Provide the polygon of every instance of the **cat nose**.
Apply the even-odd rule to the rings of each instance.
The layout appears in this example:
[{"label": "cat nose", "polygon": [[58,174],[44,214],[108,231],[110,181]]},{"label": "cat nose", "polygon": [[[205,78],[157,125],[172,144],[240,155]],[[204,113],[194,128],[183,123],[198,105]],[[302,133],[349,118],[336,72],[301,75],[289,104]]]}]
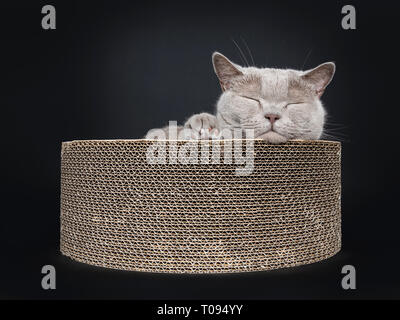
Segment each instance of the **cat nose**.
[{"label": "cat nose", "polygon": [[266,114],[265,117],[266,118],[270,121],[271,125],[272,126],[275,121],[281,118],[280,117],[280,116],[276,114]]}]

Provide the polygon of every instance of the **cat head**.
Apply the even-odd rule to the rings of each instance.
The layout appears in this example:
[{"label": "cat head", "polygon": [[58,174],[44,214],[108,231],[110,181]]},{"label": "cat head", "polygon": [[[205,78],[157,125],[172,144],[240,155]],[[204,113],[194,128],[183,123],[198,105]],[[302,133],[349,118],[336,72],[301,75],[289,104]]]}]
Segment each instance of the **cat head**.
[{"label": "cat head", "polygon": [[281,143],[291,139],[319,139],[323,132],[325,112],[320,99],[326,87],[331,81],[335,71],[335,64],[331,62],[324,63],[311,70],[303,71],[284,69],[245,67],[240,66],[232,62],[222,54],[215,52],[212,57],[213,66],[223,91],[217,103],[217,117],[221,129],[254,129],[255,138],[261,138],[273,143]]}]

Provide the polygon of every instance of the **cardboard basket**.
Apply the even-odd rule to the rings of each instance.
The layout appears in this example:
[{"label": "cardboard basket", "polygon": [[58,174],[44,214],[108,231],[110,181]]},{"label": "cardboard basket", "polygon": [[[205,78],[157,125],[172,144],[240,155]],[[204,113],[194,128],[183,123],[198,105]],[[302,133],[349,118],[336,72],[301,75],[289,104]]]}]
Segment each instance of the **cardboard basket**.
[{"label": "cardboard basket", "polygon": [[118,269],[154,272],[187,273],[229,273],[267,270],[313,263],[327,258],[337,253],[341,246],[341,146],[339,142],[323,141],[291,141],[285,144],[273,145],[260,140],[178,141],[126,140],[79,140],[62,143],[61,168],[61,252],[72,259],[92,265]]}]

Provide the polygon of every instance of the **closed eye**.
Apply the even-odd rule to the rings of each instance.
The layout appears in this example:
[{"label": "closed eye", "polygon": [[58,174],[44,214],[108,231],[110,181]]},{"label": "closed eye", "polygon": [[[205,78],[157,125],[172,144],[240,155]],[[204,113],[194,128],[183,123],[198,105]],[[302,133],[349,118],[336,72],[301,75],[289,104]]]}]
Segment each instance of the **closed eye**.
[{"label": "closed eye", "polygon": [[286,104],[284,108],[287,108],[288,106],[297,105],[304,104],[304,102],[293,102],[295,103],[290,103]]},{"label": "closed eye", "polygon": [[259,103],[260,102],[259,99],[254,98],[247,96],[245,96],[241,95],[242,99],[243,98],[249,99],[255,101]]}]

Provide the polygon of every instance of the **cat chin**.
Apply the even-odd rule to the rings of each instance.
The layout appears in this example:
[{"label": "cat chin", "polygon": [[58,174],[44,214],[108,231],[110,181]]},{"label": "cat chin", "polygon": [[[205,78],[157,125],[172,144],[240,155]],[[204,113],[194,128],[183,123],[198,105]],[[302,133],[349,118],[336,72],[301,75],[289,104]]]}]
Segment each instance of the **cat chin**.
[{"label": "cat chin", "polygon": [[269,131],[269,132],[263,134],[257,137],[258,139],[262,139],[270,143],[274,144],[278,144],[287,142],[288,140],[287,138],[273,131]]}]

